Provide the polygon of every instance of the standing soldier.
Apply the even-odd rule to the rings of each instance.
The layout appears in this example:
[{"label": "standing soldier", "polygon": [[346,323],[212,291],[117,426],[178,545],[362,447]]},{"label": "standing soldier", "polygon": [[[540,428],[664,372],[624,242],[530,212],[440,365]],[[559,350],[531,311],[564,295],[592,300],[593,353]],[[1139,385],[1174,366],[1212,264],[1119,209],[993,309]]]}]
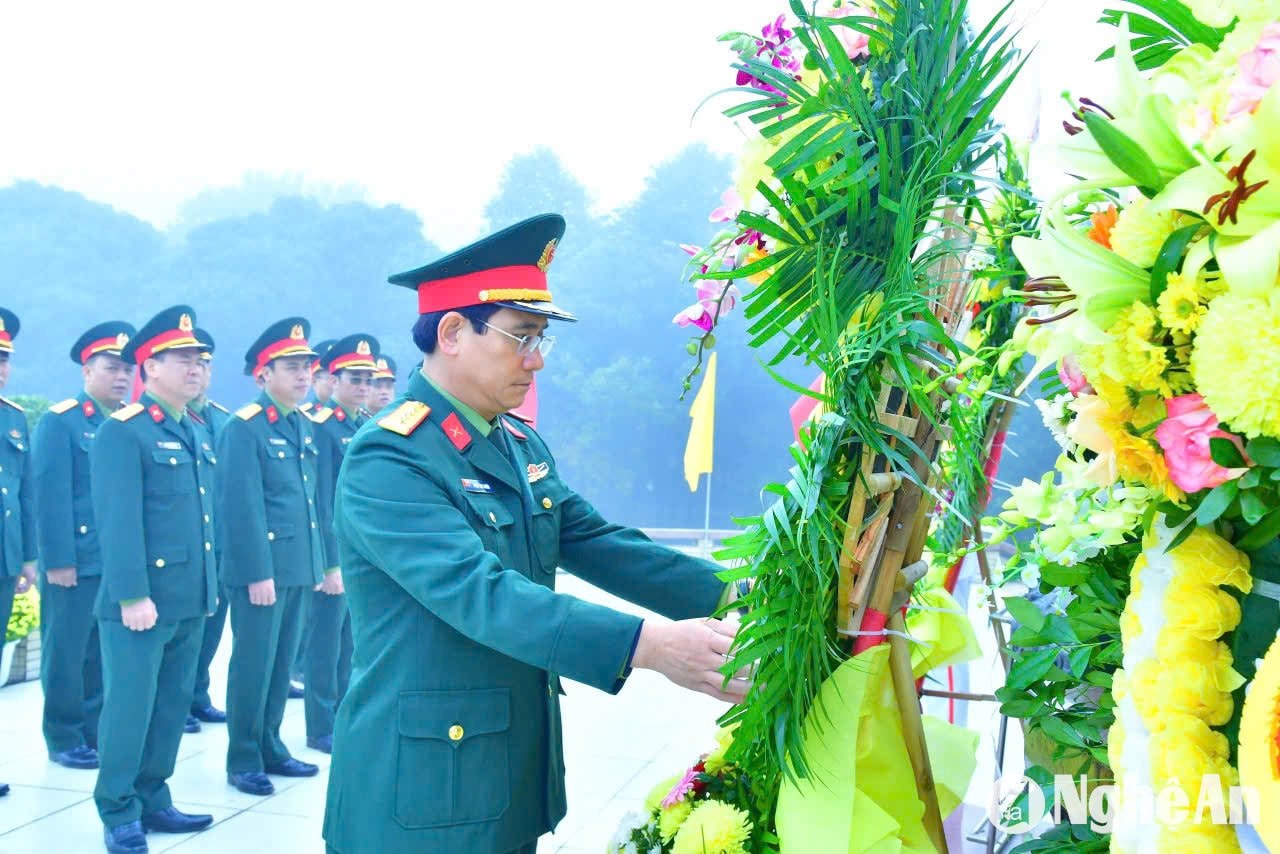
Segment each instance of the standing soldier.
[{"label": "standing soldier", "polygon": [[[7,628],[15,592],[24,594],[36,581],[37,543],[29,434],[24,410],[15,403],[0,397],[0,510],[3,514],[0,518],[0,632]],[[0,392],[4,389],[8,379],[14,340],[20,328],[18,316],[0,307]],[[0,784],[0,797],[9,792],[8,784]]]},{"label": "standing soldier", "polygon": [[310,368],[311,378],[311,388],[300,409],[305,412],[310,413],[330,404],[333,391],[333,378],[324,366],[324,360],[329,348],[335,343],[334,339],[325,339],[314,346],[315,357],[311,362]]},{"label": "standing soldier", "polygon": [[206,616],[214,610],[216,595],[212,526],[214,454],[204,449],[185,407],[199,394],[201,345],[194,336],[194,310],[181,304],[156,314],[125,346],[121,358],[140,368],[145,390],[138,401],[112,413],[99,430],[90,456],[92,501],[101,544],[102,578],[97,603],[105,691],[97,744],[101,767],[94,793],[108,852],[147,852],[145,831],[172,833],[197,832],[213,823],[210,815],[189,815],[175,809],[166,780],[172,775],[194,684],[195,669]]},{"label": "standing soldier", "polygon": [[102,700],[102,675],[99,636],[94,607],[101,580],[99,537],[92,506],[89,453],[96,435],[107,416],[119,409],[131,386],[134,367],[121,360],[121,352],[136,329],[121,320],[96,325],[77,339],[70,352],[71,360],[82,367],[83,389],[77,396],[52,405],[37,424],[33,451],[41,564],[44,583],[41,589],[41,680],[44,694],[43,731],[50,760],[72,769],[96,769],[99,765],[96,744]]},{"label": "standing soldier", "polygon": [[[325,555],[326,578],[320,589],[312,594],[305,673],[305,715],[308,747],[331,754],[335,712],[346,691],[350,676],[352,647],[350,618],[343,589],[336,542],[330,523],[322,526]],[[339,340],[328,349],[322,369],[334,378],[332,408],[320,408],[313,419],[320,449],[319,472],[319,492],[325,519],[331,518],[334,491],[340,466],[347,447],[357,430],[369,418],[366,410],[378,354],[378,342],[369,334],[357,334]]]},{"label": "standing soldier", "polygon": [[[186,732],[199,731],[201,721],[209,723],[222,723],[226,721],[226,713],[213,705],[209,693],[210,678],[209,667],[222,638],[228,609],[228,599],[224,587],[219,583],[217,609],[206,621],[197,667],[194,695],[185,728]],[[212,371],[212,358],[215,351],[215,342],[206,330],[196,328],[196,339],[209,348],[201,354],[201,393],[189,405],[188,410],[201,435],[202,448],[216,449],[216,441],[230,417],[229,410],[207,397]],[[219,550],[219,542],[215,539],[215,565]]]},{"label": "standing soldier", "polygon": [[319,453],[308,416],[297,410],[308,390],[312,352],[307,342],[308,321],[290,317],[270,326],[249,349],[245,360],[260,373],[264,391],[256,402],[239,409],[223,430],[218,447],[222,470],[216,484],[219,529],[224,532],[219,564],[229,596],[233,642],[228,679],[228,781],[242,792],[265,796],[275,790],[267,774],[298,777],[317,774],[317,766],[294,759],[279,736],[289,685],[289,669],[297,652],[309,591],[322,581],[323,552],[317,470]]},{"label": "standing soldier", "polygon": [[378,367],[373,376],[373,388],[370,398],[369,411],[375,414],[387,406],[395,398],[396,370],[396,362],[389,356],[382,355],[378,360]]}]

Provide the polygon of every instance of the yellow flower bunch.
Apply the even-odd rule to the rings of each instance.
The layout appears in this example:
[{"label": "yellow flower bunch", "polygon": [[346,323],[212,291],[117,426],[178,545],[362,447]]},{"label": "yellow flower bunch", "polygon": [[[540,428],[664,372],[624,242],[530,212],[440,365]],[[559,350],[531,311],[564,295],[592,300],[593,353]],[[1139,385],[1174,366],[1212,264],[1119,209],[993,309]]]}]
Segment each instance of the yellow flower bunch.
[{"label": "yellow flower bunch", "polygon": [[713,800],[707,800],[699,803],[677,833],[672,851],[676,854],[745,854],[751,831],[751,822],[746,812],[729,804]]},{"label": "yellow flower bunch", "polygon": [[1110,233],[1109,239],[1112,250],[1123,258],[1140,267],[1152,268],[1165,241],[1178,226],[1178,214],[1173,211],[1156,211],[1151,209],[1149,201],[1141,197],[1122,211]]},{"label": "yellow flower bunch", "polygon": [[1156,397],[1143,398],[1136,406],[1129,405],[1122,389],[1110,400],[1101,395],[1080,395],[1069,406],[1078,416],[1067,428],[1067,435],[1079,445],[1097,454],[1090,467],[1094,482],[1106,487],[1119,478],[1138,482],[1176,501],[1183,499],[1183,493],[1172,483],[1163,454],[1155,442],[1141,431],[1165,418],[1163,399]]},{"label": "yellow flower bunch", "polygon": [[1257,297],[1230,292],[1212,301],[1200,324],[1191,355],[1191,371],[1197,387],[1211,410],[1232,430],[1254,438],[1262,435],[1280,437],[1280,395],[1276,394],[1274,384],[1280,373],[1280,288],[1265,296]]}]

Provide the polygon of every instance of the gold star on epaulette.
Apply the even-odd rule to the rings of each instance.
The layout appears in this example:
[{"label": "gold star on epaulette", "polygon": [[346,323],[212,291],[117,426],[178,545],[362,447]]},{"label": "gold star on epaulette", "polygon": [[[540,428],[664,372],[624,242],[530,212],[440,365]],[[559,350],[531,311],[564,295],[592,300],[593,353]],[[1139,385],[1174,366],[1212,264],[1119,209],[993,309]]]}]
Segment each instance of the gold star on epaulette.
[{"label": "gold star on epaulette", "polygon": [[263,411],[262,405],[255,403],[251,403],[242,407],[236,411],[235,415],[243,420],[247,421],[252,419]]},{"label": "gold star on epaulette", "polygon": [[418,401],[408,400],[377,422],[380,427],[404,436],[408,436],[421,425],[431,411],[430,407],[424,403]]},{"label": "gold star on epaulette", "polygon": [[74,398],[69,398],[50,406],[49,411],[55,414],[63,414],[76,407],[78,401]]},{"label": "gold star on epaulette", "polygon": [[127,421],[146,409],[143,405],[135,402],[127,405],[113,412],[110,417],[115,420],[122,421]]}]

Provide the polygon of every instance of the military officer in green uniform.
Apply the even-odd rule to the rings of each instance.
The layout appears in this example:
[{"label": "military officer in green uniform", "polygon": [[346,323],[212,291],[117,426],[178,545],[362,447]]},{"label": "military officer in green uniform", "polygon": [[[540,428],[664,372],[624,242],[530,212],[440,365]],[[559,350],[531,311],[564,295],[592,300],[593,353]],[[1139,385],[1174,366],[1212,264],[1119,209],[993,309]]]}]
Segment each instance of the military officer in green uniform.
[{"label": "military officer in green uniform", "polygon": [[[220,583],[218,591],[218,602],[216,610],[206,621],[197,666],[194,695],[185,730],[189,732],[200,731],[200,722],[221,723],[226,721],[225,712],[213,705],[209,692],[210,679],[209,668],[221,641],[228,611],[228,598]],[[201,446],[214,449],[223,428],[231,416],[229,410],[208,398],[207,393],[212,374],[212,360],[216,347],[213,337],[205,330],[198,327],[195,331],[196,339],[209,348],[201,353],[201,393],[188,405],[188,411],[201,434]],[[215,563],[219,550],[219,541],[215,538]]]},{"label": "military officer in green uniform", "polygon": [[[312,594],[307,636],[305,679],[305,720],[308,746],[326,753],[331,753],[335,712],[349,685],[352,648],[350,619],[342,584],[339,558],[331,524],[322,524],[326,571],[324,585]],[[331,406],[319,409],[313,416],[319,450],[319,490],[326,519],[330,519],[338,474],[345,451],[360,426],[368,419],[367,405],[377,361],[379,344],[372,335],[357,334],[340,339],[329,347],[322,369],[334,378]]]},{"label": "military officer in green uniform", "polygon": [[[549,318],[574,319],[551,303],[545,274],[565,227],[561,216],[544,215],[517,225],[433,264],[390,279],[419,292],[414,341],[427,356],[398,403],[363,427],[349,447],[339,479],[334,521],[355,639],[352,682],[337,719],[324,827],[328,850],[351,854],[370,852],[533,852],[539,836],[552,830],[566,811],[559,697],[562,675],[611,693],[620,690],[633,666],[659,670],[680,684],[729,701],[744,696],[746,681],[719,673],[737,625],[709,619],[727,592],[713,564],[655,545],[637,530],[610,523],[560,479],[553,455],[535,431],[503,414],[520,404],[555,339],[544,335]],[[554,592],[557,566],[677,622],[639,618]]]},{"label": "military officer in green uniform", "polygon": [[99,637],[94,607],[100,584],[101,566],[97,525],[92,508],[89,453],[99,428],[110,414],[120,408],[131,387],[134,368],[121,359],[121,352],[136,329],[122,320],[98,324],[81,335],[71,348],[70,359],[82,368],[83,390],[76,396],[53,404],[37,424],[33,445],[41,574],[41,680],[44,694],[43,731],[50,760],[68,768],[96,769],[99,763],[96,750],[98,723],[102,702],[102,676]]},{"label": "military officer in green uniform", "polygon": [[386,355],[382,355],[378,360],[378,367],[373,376],[373,388],[368,409],[373,413],[378,413],[392,402],[395,396],[396,374],[396,364],[394,359]]},{"label": "military officer in green uniform", "polygon": [[[37,562],[37,539],[29,432],[24,409],[11,401],[0,396],[0,632],[8,625],[15,593],[23,593],[35,583]],[[20,330],[20,321],[13,312],[0,307],[0,392],[8,382],[14,339]],[[0,783],[0,796],[8,795],[9,785]]]},{"label": "military officer in green uniform", "polygon": [[195,313],[182,304],[159,312],[132,337],[121,353],[125,362],[139,366],[145,390],[137,402],[113,412],[98,430],[90,456],[92,504],[99,531],[102,577],[96,604],[102,653],[104,696],[98,742],[100,769],[94,793],[108,852],[146,852],[145,831],[172,833],[194,832],[212,824],[211,815],[189,815],[175,809],[166,780],[172,774],[193,689],[195,669],[206,616],[214,610],[216,598],[212,514],[214,454],[204,446],[185,408],[200,389],[200,352],[204,347],[194,336]]},{"label": "military officer in green uniform", "polygon": [[316,355],[311,364],[311,387],[304,401],[299,408],[309,414],[318,409],[329,405],[333,392],[333,378],[324,367],[324,359],[330,346],[335,343],[335,339],[325,339],[314,345],[313,349]]},{"label": "military officer in green uniform", "polygon": [[249,349],[245,360],[261,375],[264,389],[257,401],[239,409],[225,427],[218,443],[220,466],[217,482],[217,520],[223,536],[219,556],[222,581],[229,594],[233,642],[228,678],[228,781],[243,793],[269,795],[275,790],[267,774],[297,777],[317,774],[317,766],[293,758],[279,734],[289,687],[289,670],[296,654],[310,592],[323,578],[323,547],[320,536],[321,508],[318,492],[318,450],[310,419],[298,409],[309,388],[312,351],[307,342],[308,321],[289,317],[270,326]]}]

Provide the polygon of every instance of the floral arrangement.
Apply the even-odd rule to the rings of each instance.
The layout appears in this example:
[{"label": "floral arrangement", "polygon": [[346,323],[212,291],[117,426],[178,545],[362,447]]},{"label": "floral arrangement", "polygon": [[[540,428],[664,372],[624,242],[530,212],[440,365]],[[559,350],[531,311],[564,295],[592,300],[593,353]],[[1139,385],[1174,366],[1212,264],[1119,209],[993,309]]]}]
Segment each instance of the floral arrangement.
[{"label": "floral arrangement", "polygon": [[37,590],[33,588],[22,594],[14,595],[12,611],[6,630],[6,642],[12,642],[20,640],[26,637],[40,626],[40,611],[39,594]]}]

